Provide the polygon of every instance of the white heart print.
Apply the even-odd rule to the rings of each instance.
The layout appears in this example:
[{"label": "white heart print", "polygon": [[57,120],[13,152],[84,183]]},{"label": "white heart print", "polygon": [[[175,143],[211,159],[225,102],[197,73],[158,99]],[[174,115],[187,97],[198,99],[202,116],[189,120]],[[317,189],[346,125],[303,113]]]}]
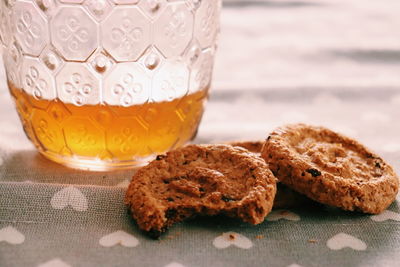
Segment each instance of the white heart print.
[{"label": "white heart print", "polygon": [[43,263],[37,266],[40,267],[71,267],[71,266],[60,259],[58,258],[54,258],[56,259],[53,259],[47,262]]},{"label": "white heart print", "polygon": [[298,221],[300,220],[300,216],[293,212],[286,210],[275,210],[271,212],[266,219],[268,221],[277,221],[281,219],[283,219],[293,221]]},{"label": "white heart print", "polygon": [[339,233],[331,238],[327,241],[327,245],[330,249],[335,250],[340,250],[344,248],[349,248],[360,251],[365,250],[366,250],[367,246],[365,242],[353,236],[349,235],[345,233]]},{"label": "white heart print", "polygon": [[55,193],[51,200],[51,206],[55,209],[63,209],[67,207],[67,206],[71,206],[74,210],[79,211],[85,211],[88,209],[88,205],[86,197],[83,194],[80,190],[72,186],[69,186]]},{"label": "white heart print", "polygon": [[25,240],[25,236],[15,228],[11,226],[8,226],[1,229],[0,230],[0,242],[4,241],[10,244],[16,245],[18,244],[22,244]]},{"label": "white heart print", "polygon": [[125,247],[135,247],[139,244],[139,240],[135,237],[134,236],[123,231],[120,230],[104,236],[99,240],[99,244],[104,247],[112,247],[119,244]]},{"label": "white heart print", "polygon": [[246,249],[250,249],[253,245],[252,241],[246,237],[240,234],[233,232],[227,232],[219,236],[214,239],[213,244],[216,248],[220,249],[224,249],[229,247],[233,245],[239,248]]},{"label": "white heart print", "polygon": [[185,267],[185,266],[179,263],[175,262],[172,262],[168,264],[164,267]]},{"label": "white heart print", "polygon": [[380,214],[371,216],[372,221],[381,222],[388,220],[400,221],[400,214],[392,211],[386,210]]}]

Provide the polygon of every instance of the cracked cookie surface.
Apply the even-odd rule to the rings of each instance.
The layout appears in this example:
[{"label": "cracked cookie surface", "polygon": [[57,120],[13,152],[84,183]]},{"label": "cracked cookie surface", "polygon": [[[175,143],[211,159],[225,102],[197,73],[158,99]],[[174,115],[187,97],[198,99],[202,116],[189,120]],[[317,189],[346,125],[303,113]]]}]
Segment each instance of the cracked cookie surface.
[{"label": "cracked cookie surface", "polygon": [[209,215],[224,214],[231,217],[235,217],[252,224],[260,224],[271,210],[276,191],[276,179],[268,168],[264,160],[244,149],[227,145],[190,145],[159,156],[146,167],[140,168],[133,177],[126,194],[125,201],[138,225],[143,230],[156,237],[166,230],[170,226],[175,223],[197,215]]},{"label": "cracked cookie surface", "polygon": [[382,212],[394,201],[398,191],[399,181],[391,166],[378,156],[356,141],[325,128],[310,126],[302,124],[295,124],[279,128],[270,134],[263,147],[262,156],[280,182],[318,202],[347,210],[375,214]]}]

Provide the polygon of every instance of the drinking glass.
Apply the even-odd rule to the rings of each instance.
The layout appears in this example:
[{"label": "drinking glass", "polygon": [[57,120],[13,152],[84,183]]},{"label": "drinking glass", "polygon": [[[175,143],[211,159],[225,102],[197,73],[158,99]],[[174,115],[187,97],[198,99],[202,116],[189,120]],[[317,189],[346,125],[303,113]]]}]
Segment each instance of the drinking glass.
[{"label": "drinking glass", "polygon": [[219,30],[219,16],[222,0],[0,0],[0,36],[8,86],[26,134],[41,154],[54,161],[70,167],[89,170],[107,170],[133,167],[143,164],[156,155],[181,146],[194,138],[201,119],[211,83],[216,41]]}]

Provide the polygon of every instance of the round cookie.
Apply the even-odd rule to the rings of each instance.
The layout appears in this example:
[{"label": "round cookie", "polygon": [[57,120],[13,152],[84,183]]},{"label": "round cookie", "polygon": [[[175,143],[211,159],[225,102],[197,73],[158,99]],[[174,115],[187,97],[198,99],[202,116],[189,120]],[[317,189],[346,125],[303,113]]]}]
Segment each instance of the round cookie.
[{"label": "round cookie", "polygon": [[269,135],[262,152],[262,156],[280,182],[318,202],[347,210],[375,214],[382,212],[394,201],[398,191],[399,181],[392,168],[378,156],[353,139],[348,138],[323,127],[315,127],[302,124],[296,124],[279,128]]},{"label": "round cookie", "polygon": [[[277,185],[277,190],[273,205],[273,209],[286,209],[298,207],[306,204],[307,203],[311,202],[311,200],[303,195],[298,193],[290,188],[283,184],[278,182]],[[263,141],[238,141],[234,142],[227,143],[233,146],[243,147],[251,152],[256,154],[261,157],[261,152],[265,142]]]},{"label": "round cookie", "polygon": [[126,194],[125,201],[139,227],[156,238],[169,227],[175,223],[197,215],[209,215],[224,214],[231,217],[235,217],[252,224],[260,224],[271,210],[276,191],[276,179],[268,168],[264,160],[244,149],[227,145],[190,145],[159,156],[146,167],[140,168],[133,177]]}]

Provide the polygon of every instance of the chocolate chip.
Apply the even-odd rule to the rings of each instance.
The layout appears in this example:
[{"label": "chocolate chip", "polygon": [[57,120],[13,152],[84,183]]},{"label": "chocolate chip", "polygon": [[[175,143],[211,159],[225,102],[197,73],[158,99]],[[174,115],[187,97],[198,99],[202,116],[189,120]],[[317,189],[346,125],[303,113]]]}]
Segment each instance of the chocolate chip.
[{"label": "chocolate chip", "polygon": [[366,156],[366,158],[370,158],[375,159],[376,158],[372,153],[368,153],[364,156]]},{"label": "chocolate chip", "polygon": [[165,217],[168,219],[170,219],[176,216],[177,212],[176,209],[168,209],[165,214]]},{"label": "chocolate chip", "polygon": [[167,157],[165,156],[167,155],[157,155],[156,160],[159,161]]},{"label": "chocolate chip", "polygon": [[164,179],[166,180],[163,180],[164,185],[165,184],[169,184],[170,182],[171,181]]},{"label": "chocolate chip", "polygon": [[161,235],[164,232],[162,231],[151,229],[151,230],[146,232],[146,233],[150,238],[155,239],[159,239]]},{"label": "chocolate chip", "polygon": [[234,201],[236,200],[227,196],[222,196],[222,198],[221,199],[225,202],[229,202]]},{"label": "chocolate chip", "polygon": [[205,192],[205,189],[201,187],[199,189],[200,192]]},{"label": "chocolate chip", "polygon": [[305,171],[309,173],[314,177],[316,177],[321,176],[321,172],[319,170],[312,168],[307,170]]},{"label": "chocolate chip", "polygon": [[174,199],[172,197],[168,197],[167,200],[169,202],[174,202]]},{"label": "chocolate chip", "polygon": [[271,138],[271,136],[268,136],[267,140],[268,142]]},{"label": "chocolate chip", "polygon": [[375,165],[376,166],[374,167],[381,168],[381,166],[379,162],[376,162]]}]

